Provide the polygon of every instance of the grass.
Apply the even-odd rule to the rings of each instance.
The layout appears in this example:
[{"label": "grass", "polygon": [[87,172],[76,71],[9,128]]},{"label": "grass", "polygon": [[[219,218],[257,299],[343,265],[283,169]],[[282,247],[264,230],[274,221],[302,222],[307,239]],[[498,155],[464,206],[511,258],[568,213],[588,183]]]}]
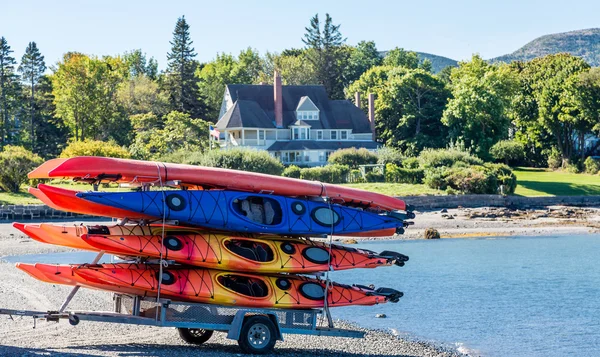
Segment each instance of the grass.
[{"label": "grass", "polygon": [[576,174],[558,171],[551,171],[543,169],[525,168],[515,168],[514,172],[517,177],[517,181],[518,185],[515,192],[516,195],[525,196],[571,196],[594,195],[600,195],[600,175]]},{"label": "grass", "polygon": [[[0,205],[18,205],[37,204],[41,204],[41,201],[40,201],[32,195],[27,192],[27,186],[23,186],[20,192],[16,193],[8,192],[0,192]],[[83,191],[87,191],[92,189],[92,186],[90,184],[80,183],[70,183],[67,181],[54,181],[49,183],[54,186],[61,187],[72,190]],[[125,189],[120,189],[116,186],[111,186],[107,188],[102,188],[103,191],[108,191],[127,190]]]},{"label": "grass", "polygon": [[402,196],[425,195],[447,195],[444,191],[429,188],[429,187],[423,184],[388,183],[357,183],[353,184],[346,184],[343,186],[347,186],[384,194],[391,196]]}]

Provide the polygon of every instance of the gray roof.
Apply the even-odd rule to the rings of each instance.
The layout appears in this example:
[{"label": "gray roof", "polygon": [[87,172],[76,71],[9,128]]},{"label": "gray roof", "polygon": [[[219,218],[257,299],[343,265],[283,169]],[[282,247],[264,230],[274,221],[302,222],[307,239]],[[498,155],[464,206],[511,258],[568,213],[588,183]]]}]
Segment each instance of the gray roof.
[{"label": "gray roof", "polygon": [[[301,120],[298,120],[291,125],[293,126],[306,126],[310,127],[313,126],[309,123],[305,121]],[[316,120],[315,123],[317,122]]]},{"label": "gray roof", "polygon": [[359,148],[376,149],[380,146],[377,142],[363,141],[323,141],[301,140],[294,140],[292,141],[277,141],[266,150],[271,151],[291,151],[314,150],[334,150],[350,148]]},{"label": "gray roof", "polygon": [[[329,100],[324,87],[316,85],[302,86],[287,86],[282,86],[283,127],[286,128],[296,122],[296,109],[302,97],[307,96],[320,111],[320,120],[311,120],[310,124],[313,129],[350,129],[355,133],[371,133],[370,124],[366,114],[350,102],[345,100]],[[238,127],[261,128],[275,128],[274,105],[274,93],[272,85],[255,85],[234,84],[225,86],[234,104],[216,124],[217,129],[222,129]]]},{"label": "gray roof", "polygon": [[298,105],[296,109],[296,111],[311,111],[318,110],[318,109],[310,99],[311,98],[307,96],[303,96],[300,100]]}]

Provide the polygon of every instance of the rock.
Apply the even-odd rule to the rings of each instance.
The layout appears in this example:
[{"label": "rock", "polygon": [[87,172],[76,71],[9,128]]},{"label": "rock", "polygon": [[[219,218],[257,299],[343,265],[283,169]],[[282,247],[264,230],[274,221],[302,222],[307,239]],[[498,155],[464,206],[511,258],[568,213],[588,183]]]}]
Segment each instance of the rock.
[{"label": "rock", "polygon": [[446,210],[445,208],[441,210],[440,213],[448,213],[447,208]]},{"label": "rock", "polygon": [[343,243],[348,244],[356,244],[359,242],[355,239],[347,239],[343,241]]},{"label": "rock", "polygon": [[426,239],[440,239],[440,236],[439,231],[434,228],[428,228],[425,230],[424,237]]},{"label": "rock", "polygon": [[375,317],[378,318],[387,318],[387,315],[382,313],[378,313],[380,314],[376,314]]}]

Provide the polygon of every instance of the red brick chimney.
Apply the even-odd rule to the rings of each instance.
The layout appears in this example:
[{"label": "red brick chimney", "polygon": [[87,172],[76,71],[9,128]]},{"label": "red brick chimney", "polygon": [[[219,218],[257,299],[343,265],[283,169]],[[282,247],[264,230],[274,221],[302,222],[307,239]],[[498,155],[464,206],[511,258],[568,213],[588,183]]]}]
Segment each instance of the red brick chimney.
[{"label": "red brick chimney", "polygon": [[360,109],[361,107],[361,97],[360,92],[355,92],[355,103],[356,107]]},{"label": "red brick chimney", "polygon": [[275,123],[277,128],[283,128],[283,121],[282,98],[282,90],[281,77],[276,69],[274,72],[274,105]]},{"label": "red brick chimney", "polygon": [[374,100],[375,100],[373,92],[368,95],[368,116],[372,133],[372,141],[376,141],[375,117]]}]

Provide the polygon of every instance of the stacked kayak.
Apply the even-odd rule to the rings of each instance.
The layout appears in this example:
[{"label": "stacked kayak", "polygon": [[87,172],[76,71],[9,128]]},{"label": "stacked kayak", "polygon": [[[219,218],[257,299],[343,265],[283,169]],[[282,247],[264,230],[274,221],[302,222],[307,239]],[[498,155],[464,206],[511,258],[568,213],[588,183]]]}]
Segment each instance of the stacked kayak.
[{"label": "stacked kayak", "polygon": [[83,287],[130,295],[167,298],[178,301],[263,308],[282,308],[305,309],[353,305],[369,305],[398,301],[403,294],[394,289],[360,285],[347,285],[331,282],[319,276],[326,271],[404,265],[409,257],[392,251],[376,252],[328,243],[315,239],[334,235],[351,236],[387,236],[403,233],[414,215],[403,201],[387,196],[341,186],[226,169],[98,157],[49,160],[30,173],[28,177],[39,179],[58,178],[93,184],[96,189],[100,183],[112,182],[135,187],[137,191],[115,192],[88,191],[82,192],[42,184],[28,190],[51,208],[72,212],[120,219],[115,225],[94,225],[12,224],[18,229],[39,242],[85,250],[109,253],[123,259],[123,264],[32,264],[18,263],[17,267],[37,279],[49,283]]}]

